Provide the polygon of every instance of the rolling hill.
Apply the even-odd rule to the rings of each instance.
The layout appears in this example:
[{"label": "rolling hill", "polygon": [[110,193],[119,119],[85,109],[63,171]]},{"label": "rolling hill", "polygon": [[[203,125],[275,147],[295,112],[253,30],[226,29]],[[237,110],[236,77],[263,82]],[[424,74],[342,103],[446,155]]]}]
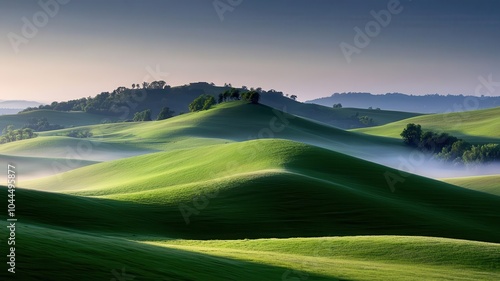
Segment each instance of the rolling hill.
[{"label": "rolling hill", "polygon": [[496,195],[500,196],[500,175],[489,175],[485,176],[463,177],[451,178],[441,179],[445,182],[466,188]]},{"label": "rolling hill", "polygon": [[[496,244],[458,240],[422,237],[403,237],[391,236],[275,239],[217,241],[157,240],[150,241],[145,237],[135,237],[127,238],[102,236],[87,232],[76,232],[27,224],[18,227],[19,234],[18,243],[27,247],[18,249],[16,278],[22,280],[40,280],[41,275],[57,280],[254,280],[257,275],[259,280],[463,280],[497,280],[500,276],[498,265],[500,246]],[[5,271],[1,271],[0,278],[13,278]],[[72,270],[60,270],[69,266]],[[407,272],[419,272],[413,276]]]},{"label": "rolling hill", "polygon": [[373,135],[395,138],[400,138],[399,135],[408,123],[420,124],[424,130],[430,130],[440,132],[446,132],[473,143],[500,143],[500,107],[495,108],[475,111],[443,114],[426,115],[410,118],[380,126],[368,128],[355,129],[352,131]]},{"label": "rolling hill", "polygon": [[[159,151],[193,148],[213,144],[218,144],[256,139],[271,138],[287,139],[306,143],[353,155],[365,159],[385,164],[389,162],[385,157],[408,155],[411,151],[399,141],[381,137],[363,135],[342,130],[317,122],[290,115],[264,105],[254,105],[241,102],[227,102],[207,111],[185,114],[161,121],[147,122],[130,122],[95,125],[39,133],[37,138],[19,141],[0,145],[0,154],[16,156],[30,156],[54,158],[60,158],[69,157],[73,159],[93,161],[104,161]],[[75,130],[88,130],[93,133],[93,137],[83,139],[67,137],[68,131]],[[380,157],[380,151],[384,151],[384,156]]]},{"label": "rolling hill", "polygon": [[[80,223],[74,227],[106,231],[140,232],[195,238],[246,238],[385,234],[402,235],[424,235],[498,242],[497,231],[500,212],[500,198],[415,176],[408,179],[392,193],[384,176],[386,172],[398,173],[389,168],[331,151],[300,143],[281,140],[256,140],[231,144],[223,144],[192,149],[156,153],[87,166],[55,176],[29,182],[22,185],[34,189],[67,193],[63,195],[25,191],[28,198],[20,199],[20,209],[24,220],[39,220],[42,215],[48,222],[54,213],[46,207],[43,215],[37,214],[38,205],[62,207],[54,202],[65,201],[65,210],[73,210],[59,215],[61,227],[71,218]],[[135,230],[145,216],[156,223]],[[127,218],[125,226],[111,223],[117,216]],[[109,210],[101,214],[103,204],[109,206]],[[203,194],[205,203],[195,201]]]},{"label": "rolling hill", "polygon": [[[54,280],[99,280],[133,278],[137,280],[256,280],[377,280],[494,280],[499,278],[500,197],[414,175],[406,177],[392,189],[386,177],[387,173],[401,175],[400,171],[360,159],[375,160],[378,154],[402,156],[412,153],[398,140],[346,131],[317,122],[287,114],[264,105],[228,102],[207,111],[185,114],[161,121],[91,125],[41,133],[37,138],[0,145],[2,158],[19,166],[19,187],[16,191],[16,214],[22,222],[18,224],[17,276],[23,280],[39,280],[41,274]],[[90,130],[94,136],[83,139],[67,137],[67,131],[74,130]],[[28,181],[21,176],[37,170],[38,165],[49,176]],[[70,168],[52,176],[50,169],[55,162]],[[0,196],[7,198],[7,188],[0,186]],[[5,214],[0,214],[1,226],[5,228]],[[0,273],[0,279],[8,278],[5,271]]]}]

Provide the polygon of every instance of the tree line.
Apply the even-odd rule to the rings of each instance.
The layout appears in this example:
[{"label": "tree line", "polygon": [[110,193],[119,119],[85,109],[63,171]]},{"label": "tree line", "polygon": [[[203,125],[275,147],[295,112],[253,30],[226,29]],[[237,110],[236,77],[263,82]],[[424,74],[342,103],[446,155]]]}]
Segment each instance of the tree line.
[{"label": "tree line", "polygon": [[410,123],[406,127],[400,134],[405,144],[418,149],[424,152],[433,154],[435,158],[456,163],[468,164],[475,163],[483,163],[487,162],[500,161],[500,144],[494,144],[472,145],[471,143],[445,133],[438,134],[438,133],[430,131],[423,131],[421,125]]}]

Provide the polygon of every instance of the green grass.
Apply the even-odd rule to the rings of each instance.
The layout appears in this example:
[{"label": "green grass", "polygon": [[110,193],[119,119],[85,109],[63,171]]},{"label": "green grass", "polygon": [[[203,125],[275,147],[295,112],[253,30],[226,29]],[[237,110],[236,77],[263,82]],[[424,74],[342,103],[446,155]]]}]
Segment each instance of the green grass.
[{"label": "green grass", "polygon": [[[288,139],[327,148],[363,158],[378,157],[381,149],[390,149],[392,153],[397,154],[408,153],[410,150],[397,140],[353,133],[277,111],[267,106],[247,104],[240,102],[232,102],[219,105],[215,108],[207,111],[186,114],[162,121],[109,124],[79,127],[83,129],[89,129],[93,134],[92,140],[119,145],[125,144],[138,150],[166,150],[183,149],[223,143],[245,141],[250,139],[273,138]],[[21,155],[22,151],[32,151],[29,146],[30,142],[15,142],[19,145],[11,144],[15,149],[5,145],[0,145],[0,153],[15,155]],[[32,140],[33,145],[38,142],[43,142],[46,137],[62,137],[69,129],[41,133],[39,137]],[[53,144],[53,150],[58,150],[62,146],[55,141],[51,140],[44,143]]]},{"label": "green grass", "polygon": [[[93,138],[75,139],[64,136],[69,129],[41,133],[38,138],[0,145],[1,158],[17,165],[21,187],[16,190],[17,240],[17,267],[19,280],[112,280],[123,268],[137,280],[493,280],[500,279],[500,197],[413,175],[406,177],[392,191],[384,176],[388,172],[399,174],[396,170],[344,154],[368,158],[382,154],[407,155],[408,149],[398,140],[345,131],[312,121],[276,112],[271,107],[234,102],[219,105],[211,110],[183,115],[163,121],[80,126],[93,132]],[[49,163],[63,163],[74,159],[75,169],[56,175],[30,181],[21,180],[23,175],[39,166],[51,167]],[[68,150],[86,147],[93,149],[68,156]],[[0,186],[0,198],[7,198],[7,188]],[[11,277],[4,269],[0,274],[1,281]],[[5,230],[6,216],[0,214],[1,226]],[[3,250],[7,244],[3,239],[0,246]],[[95,163],[84,159],[106,162]]]},{"label": "green grass", "polygon": [[[42,206],[55,205],[58,200],[70,205],[63,209],[74,210],[64,215],[79,222],[81,228],[88,227],[97,230],[112,231],[102,224],[129,232],[145,218],[158,223],[142,227],[142,231],[163,235],[199,238],[242,238],[385,234],[404,235],[425,235],[491,241],[498,241],[500,210],[500,198],[416,176],[409,177],[392,193],[383,174],[395,170],[335,152],[300,143],[282,140],[259,140],[245,142],[210,146],[194,149],[163,152],[97,164],[81,168],[60,175],[26,183],[25,187],[68,193],[70,197],[29,191],[21,202],[33,202],[23,207],[25,219],[40,217],[36,210]],[[196,214],[189,217],[187,225],[180,211],[181,203],[195,209]],[[109,222],[118,216],[127,219],[123,226]],[[101,205],[115,206],[102,214]],[[202,195],[206,196],[207,205],[200,200],[195,202]],[[43,214],[51,218],[51,212],[46,208]],[[86,219],[90,215],[99,220]],[[85,211],[79,208],[85,202]]]},{"label": "green grass", "polygon": [[94,164],[98,162],[77,159],[59,158],[34,157],[24,156],[18,156],[4,155],[0,154],[0,163],[1,167],[7,167],[8,164],[14,165],[18,174],[18,184],[22,185],[25,181],[37,178],[54,175],[74,169]]},{"label": "green grass", "polygon": [[[500,245],[470,241],[423,237],[378,236],[334,237],[310,238],[274,239],[242,240],[220,240],[204,241],[182,240],[150,241],[150,244],[175,248],[220,256],[237,258],[255,261],[258,260],[267,264],[286,266],[293,268],[288,263],[301,255],[302,265],[298,271],[305,275],[311,272],[319,272],[325,275],[354,280],[410,280],[414,278],[418,280],[430,280],[434,279],[449,280],[454,280],[458,279],[471,280],[498,278],[500,273]],[[417,270],[418,276],[402,276],[401,270],[409,272]],[[289,275],[299,277],[301,273],[297,273]],[[367,271],[371,272],[368,277]]]},{"label": "green grass", "polygon": [[457,178],[453,178],[441,179],[445,182],[449,183],[466,188],[475,190],[496,195],[500,196],[500,175],[489,175],[485,176],[478,176]]},{"label": "green grass", "polygon": [[93,161],[104,161],[138,155],[146,153],[153,152],[153,150],[137,147],[132,144],[111,142],[98,138],[93,138],[83,139],[59,136],[41,136],[36,138],[12,142],[0,145],[0,153],[9,157],[14,156],[39,157],[50,158],[58,158],[82,160]]},{"label": "green grass", "polygon": [[496,143],[500,143],[500,130],[497,129],[500,122],[500,107],[495,108],[475,111],[441,114],[426,115],[402,120],[381,126],[353,130],[353,131],[360,132],[367,134],[396,138],[400,138],[399,134],[401,133],[408,123],[420,124],[424,130],[443,131],[471,142],[478,143],[484,143],[489,142]]},{"label": "green grass", "polygon": [[[219,240],[209,241],[158,239],[153,240],[139,236],[126,238],[102,235],[25,223],[18,223],[16,241],[16,280],[110,280],[123,277],[122,273],[137,280],[256,280],[343,280],[495,280],[500,278],[500,245],[480,242],[424,237],[376,236],[241,240]],[[0,273],[1,280],[9,280],[14,276],[3,269]],[[1,225],[4,229],[6,220],[2,219]],[[3,250],[6,244],[2,243]]]}]

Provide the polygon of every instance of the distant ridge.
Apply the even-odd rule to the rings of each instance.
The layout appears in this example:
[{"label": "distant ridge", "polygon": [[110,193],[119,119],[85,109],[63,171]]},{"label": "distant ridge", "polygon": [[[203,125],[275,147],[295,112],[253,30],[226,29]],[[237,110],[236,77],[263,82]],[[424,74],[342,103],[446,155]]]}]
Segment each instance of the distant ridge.
[{"label": "distant ridge", "polygon": [[410,95],[399,93],[389,93],[381,95],[376,95],[369,93],[360,93],[351,92],[347,93],[337,93],[333,94],[329,97],[320,98],[311,100],[305,102],[327,106],[331,106],[334,104],[341,103],[343,107],[367,108],[372,107],[373,109],[378,108],[385,110],[393,110],[420,113],[436,113],[455,112],[482,109],[490,108],[500,106],[500,97],[482,96],[446,95],[440,95],[436,94],[420,96]]},{"label": "distant ridge", "polygon": [[38,106],[43,104],[35,101],[19,100],[0,100],[0,109],[24,109],[28,107],[36,107]]}]

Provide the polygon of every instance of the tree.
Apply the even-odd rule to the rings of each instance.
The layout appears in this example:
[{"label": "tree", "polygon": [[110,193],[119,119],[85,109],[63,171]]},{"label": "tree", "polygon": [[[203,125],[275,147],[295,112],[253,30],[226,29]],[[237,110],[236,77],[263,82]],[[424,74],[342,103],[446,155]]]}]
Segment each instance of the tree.
[{"label": "tree", "polygon": [[253,104],[258,104],[260,99],[260,94],[256,91],[250,91],[242,94],[241,97],[242,99],[250,102]]},{"label": "tree", "polygon": [[159,114],[158,113],[157,120],[162,120],[167,119],[173,117],[173,115],[175,112],[170,110],[169,107],[163,107]]},{"label": "tree", "polygon": [[340,103],[336,103],[338,104],[334,104],[333,107],[333,108],[337,109],[338,108],[342,108],[342,104]]},{"label": "tree", "polygon": [[228,101],[229,100],[231,96],[231,92],[228,90],[227,90],[223,92],[223,99],[224,101]]},{"label": "tree", "polygon": [[147,82],[143,82],[142,85],[144,89],[148,88],[149,87],[149,83]]},{"label": "tree", "polygon": [[231,88],[230,98],[233,100],[238,100],[240,99],[240,95],[239,90],[233,88],[232,90]]},{"label": "tree", "polygon": [[162,80],[158,81],[154,81],[149,84],[148,88],[151,89],[163,89],[166,84],[166,82]]},{"label": "tree", "polygon": [[215,98],[213,96],[209,95],[207,95],[203,105],[202,110],[207,110],[211,108],[212,106],[216,104]]},{"label": "tree", "polygon": [[135,89],[136,85],[135,83],[133,84],[132,85],[132,89]]},{"label": "tree", "polygon": [[141,112],[136,112],[134,115],[133,120],[134,122],[147,121],[152,121],[151,116],[151,111],[152,110],[148,109]]},{"label": "tree", "polygon": [[297,96],[295,95],[291,95],[290,98],[295,101],[297,98]]},{"label": "tree", "polygon": [[191,112],[195,112],[203,110],[208,110],[212,106],[216,104],[215,98],[213,96],[204,94],[198,97],[190,103],[188,107]]},{"label": "tree", "polygon": [[405,143],[411,146],[417,147],[419,146],[422,134],[422,130],[420,125],[417,125],[413,123],[409,123],[411,124],[407,124],[407,126],[400,135],[403,139],[404,143]]}]

